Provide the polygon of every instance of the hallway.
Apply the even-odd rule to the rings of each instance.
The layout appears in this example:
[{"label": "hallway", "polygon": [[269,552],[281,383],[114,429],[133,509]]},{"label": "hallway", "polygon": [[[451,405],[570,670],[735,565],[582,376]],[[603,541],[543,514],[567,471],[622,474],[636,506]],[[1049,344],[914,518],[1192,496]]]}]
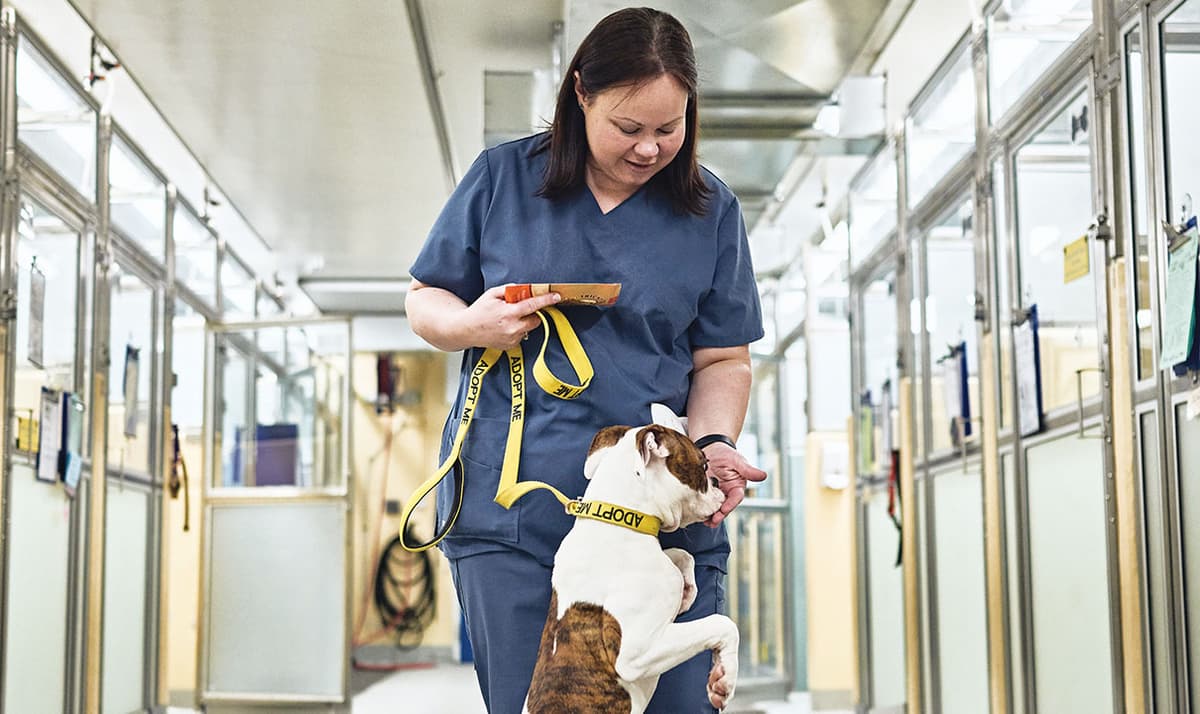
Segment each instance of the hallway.
[{"label": "hallway", "polygon": [[[596,484],[592,440],[616,424],[649,424],[662,402],[688,415],[710,479],[733,509],[717,529],[681,533],[706,575],[701,593],[738,627],[739,682],[732,714],[1178,714],[1200,711],[1200,138],[1200,0],[657,0],[657,10],[616,12],[679,25],[681,65],[698,69],[676,88],[659,65],[593,92],[658,85],[671,99],[646,116],[594,121],[611,103],[589,101],[586,35],[615,15],[612,0],[354,0],[0,0],[0,439],[0,714],[100,714],[328,710],[369,714],[484,714],[471,667],[452,663],[470,648],[463,624],[484,606],[507,625],[545,622],[524,597],[545,594],[547,567],[499,587],[500,553],[520,552],[548,564],[579,511],[507,490],[545,481],[570,503]],[[552,310],[516,295],[601,279],[621,289]],[[596,203],[597,146],[664,158],[618,162],[621,191]],[[394,658],[438,666],[365,675],[351,664]],[[513,664],[517,638],[473,631]],[[451,570],[488,589],[458,598]],[[602,592],[649,594],[651,584],[624,581]],[[665,443],[628,450],[650,465]],[[405,547],[441,533],[443,550]],[[615,494],[660,503],[627,483]],[[518,357],[488,374],[501,347]]]}]

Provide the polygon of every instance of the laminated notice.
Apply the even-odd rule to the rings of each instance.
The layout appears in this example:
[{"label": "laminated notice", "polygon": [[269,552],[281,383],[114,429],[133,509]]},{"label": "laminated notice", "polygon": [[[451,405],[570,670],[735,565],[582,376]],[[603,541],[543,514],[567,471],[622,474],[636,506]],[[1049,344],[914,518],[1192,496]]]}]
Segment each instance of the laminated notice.
[{"label": "laminated notice", "polygon": [[543,283],[512,284],[505,288],[505,302],[512,303],[519,302],[528,298],[554,292],[561,296],[560,305],[573,305],[611,306],[617,301],[621,287],[621,283],[559,283],[555,284]]}]

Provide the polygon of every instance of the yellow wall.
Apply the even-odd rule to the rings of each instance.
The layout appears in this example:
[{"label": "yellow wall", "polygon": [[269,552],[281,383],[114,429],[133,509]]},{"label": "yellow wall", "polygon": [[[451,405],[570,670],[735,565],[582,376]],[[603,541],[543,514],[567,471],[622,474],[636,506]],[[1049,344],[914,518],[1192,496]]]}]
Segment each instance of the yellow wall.
[{"label": "yellow wall", "polygon": [[832,443],[846,444],[846,433],[813,432],[807,435],[805,501],[805,559],[808,612],[808,678],[810,690],[814,692],[853,692],[856,688],[857,670],[854,569],[856,562],[854,524],[854,486],[850,485],[840,490],[825,488],[821,482],[822,465],[828,445]]},{"label": "yellow wall", "polygon": [[197,629],[200,581],[201,481],[205,472],[203,460],[202,435],[197,429],[181,433],[181,449],[188,471],[188,503],[189,531],[183,532],[185,499],[182,488],[177,499],[166,501],[163,520],[163,550],[165,578],[163,582],[162,605],[166,630],[163,636],[162,651],[166,659],[166,687],[169,698],[180,704],[188,704],[196,685],[197,669]]},{"label": "yellow wall", "polygon": [[[454,359],[442,353],[408,353],[397,360],[404,370],[407,386],[420,392],[420,402],[410,407],[398,407],[394,415],[376,415],[374,408],[376,389],[376,354],[356,354],[354,365],[356,402],[354,418],[353,471],[355,481],[353,579],[353,620],[356,640],[378,632],[382,623],[374,605],[371,584],[380,550],[398,531],[400,517],[384,515],[384,499],[395,499],[405,505],[414,488],[436,471],[441,431],[449,406],[446,401],[446,359]],[[437,595],[436,618],[426,633],[422,645],[431,647],[449,646],[458,639],[458,607],[445,558],[436,549],[428,551],[436,570],[435,591]],[[432,507],[434,498],[431,493],[417,519],[419,537],[427,538],[433,531]],[[393,434],[389,458],[386,444],[388,432]]]}]

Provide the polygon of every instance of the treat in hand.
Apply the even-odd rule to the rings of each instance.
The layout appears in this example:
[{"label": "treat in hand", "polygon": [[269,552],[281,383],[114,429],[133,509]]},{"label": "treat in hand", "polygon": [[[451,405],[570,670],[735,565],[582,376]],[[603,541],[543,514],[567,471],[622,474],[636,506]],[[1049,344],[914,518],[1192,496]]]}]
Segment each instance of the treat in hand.
[{"label": "treat in hand", "polygon": [[554,292],[561,296],[560,305],[588,305],[604,307],[613,305],[617,300],[621,287],[621,283],[559,283],[555,284],[543,283],[527,283],[505,286],[505,300],[509,303],[516,303],[532,297]]}]

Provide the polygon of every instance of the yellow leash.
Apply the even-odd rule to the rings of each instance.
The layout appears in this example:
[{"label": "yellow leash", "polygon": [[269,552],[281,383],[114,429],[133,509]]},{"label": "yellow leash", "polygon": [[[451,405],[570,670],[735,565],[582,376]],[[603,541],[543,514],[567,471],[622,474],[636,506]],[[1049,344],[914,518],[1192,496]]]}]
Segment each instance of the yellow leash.
[{"label": "yellow leash", "polygon": [[[464,481],[459,459],[461,448],[477,407],[483,378],[500,359],[501,354],[507,354],[512,397],[510,422],[502,468],[495,502],[507,509],[525,494],[538,489],[548,490],[570,511],[581,502],[573,501],[549,484],[539,481],[517,482],[525,407],[524,361],[522,348],[518,345],[505,351],[493,348],[487,349],[473,368],[470,377],[462,414],[451,450],[434,475],[415,490],[404,509],[399,530],[401,546],[412,552],[423,551],[437,544],[448,534],[456,521],[463,502]],[[543,325],[543,341],[532,371],[535,380],[542,390],[555,397],[568,400],[576,398],[585,391],[594,375],[594,370],[576,334],[564,314],[556,307],[547,307],[537,313]],[[456,471],[457,490],[450,517],[433,539],[426,543],[412,544],[406,541],[407,525],[415,508],[452,470]],[[556,377],[545,364],[545,351],[550,338],[550,325],[547,315],[554,324],[565,353],[581,384],[576,385],[564,382]]]}]

